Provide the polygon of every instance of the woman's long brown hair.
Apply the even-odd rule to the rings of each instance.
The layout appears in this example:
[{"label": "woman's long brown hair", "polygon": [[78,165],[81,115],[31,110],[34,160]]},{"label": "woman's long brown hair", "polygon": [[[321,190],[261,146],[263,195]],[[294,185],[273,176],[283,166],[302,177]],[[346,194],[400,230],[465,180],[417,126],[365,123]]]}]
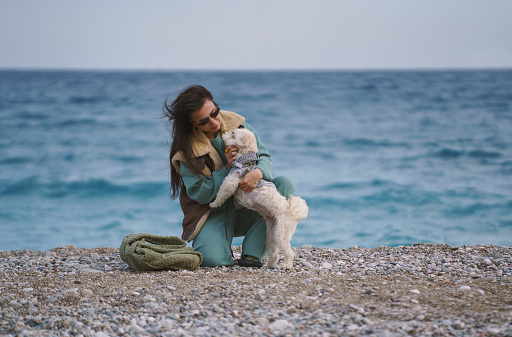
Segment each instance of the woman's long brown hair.
[{"label": "woman's long brown hair", "polygon": [[202,108],[206,101],[210,100],[216,105],[210,92],[202,86],[198,85],[193,85],[184,89],[170,105],[165,99],[163,110],[164,114],[162,118],[167,119],[170,125],[172,141],[171,149],[169,158],[171,171],[170,176],[171,180],[170,195],[172,199],[176,199],[179,195],[183,182],[182,178],[177,170],[172,164],[172,158],[177,152],[182,151],[190,169],[195,173],[199,175],[201,173],[192,160],[193,154],[191,140],[191,136],[193,132],[193,125],[190,120],[190,114]]}]

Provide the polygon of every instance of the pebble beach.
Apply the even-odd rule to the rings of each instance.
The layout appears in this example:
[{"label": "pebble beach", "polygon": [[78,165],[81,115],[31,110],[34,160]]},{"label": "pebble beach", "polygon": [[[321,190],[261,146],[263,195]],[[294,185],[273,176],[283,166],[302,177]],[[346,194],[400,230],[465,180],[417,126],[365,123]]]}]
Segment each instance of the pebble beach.
[{"label": "pebble beach", "polygon": [[[295,249],[294,267],[290,270],[233,267],[201,268],[195,271],[136,272],[120,259],[118,248],[103,248],[85,249],[67,246],[45,251],[20,250],[16,251],[0,251],[0,336],[312,336],[512,336],[512,247],[481,245],[455,247],[435,244],[416,244],[412,246],[338,249],[320,248],[305,244]],[[232,247],[236,256],[240,254],[240,247]]]}]

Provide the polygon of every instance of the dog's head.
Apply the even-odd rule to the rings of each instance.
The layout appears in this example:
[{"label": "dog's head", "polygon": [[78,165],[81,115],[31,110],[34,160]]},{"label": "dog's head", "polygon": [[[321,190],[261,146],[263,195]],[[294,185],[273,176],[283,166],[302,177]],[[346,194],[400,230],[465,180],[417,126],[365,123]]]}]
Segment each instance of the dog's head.
[{"label": "dog's head", "polygon": [[239,149],[238,154],[245,154],[251,152],[258,152],[257,143],[255,135],[250,131],[244,128],[240,128],[230,132],[225,132],[222,137],[226,146],[235,146]]}]

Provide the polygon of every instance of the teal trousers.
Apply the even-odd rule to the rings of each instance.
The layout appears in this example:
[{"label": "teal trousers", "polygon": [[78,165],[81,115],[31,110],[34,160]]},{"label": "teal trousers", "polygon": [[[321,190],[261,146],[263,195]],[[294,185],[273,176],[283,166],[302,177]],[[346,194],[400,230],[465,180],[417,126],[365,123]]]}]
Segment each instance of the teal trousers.
[{"label": "teal trousers", "polygon": [[[242,247],[242,257],[248,255],[256,257],[261,261],[265,254],[266,228],[266,224],[262,216],[257,212],[244,208],[236,209],[234,205],[234,198],[232,197],[226,201],[228,207],[222,207],[218,209],[213,209],[203,227],[192,243],[194,250],[199,251],[203,257],[202,267],[229,266],[234,264],[230,248],[234,237],[240,237],[244,236]],[[280,194],[287,198],[295,193],[295,188],[293,182],[288,178],[281,176],[272,180]]]}]

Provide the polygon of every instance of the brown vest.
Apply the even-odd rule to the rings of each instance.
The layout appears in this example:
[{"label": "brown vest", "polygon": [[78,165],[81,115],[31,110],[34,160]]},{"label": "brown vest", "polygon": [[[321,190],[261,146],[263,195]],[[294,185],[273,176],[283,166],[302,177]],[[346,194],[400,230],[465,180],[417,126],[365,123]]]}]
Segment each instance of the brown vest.
[{"label": "brown vest", "polygon": [[[210,209],[209,204],[202,204],[190,198],[186,192],[185,186],[182,186],[179,199],[180,205],[184,214],[182,239],[188,241],[194,240],[202,226],[198,229],[197,233],[194,233],[199,221],[204,217],[203,225],[209,213]],[[214,164],[208,153],[206,155],[196,158],[196,166],[202,170],[207,167],[210,172],[214,172]],[[193,237],[189,240],[192,235]]]}]

